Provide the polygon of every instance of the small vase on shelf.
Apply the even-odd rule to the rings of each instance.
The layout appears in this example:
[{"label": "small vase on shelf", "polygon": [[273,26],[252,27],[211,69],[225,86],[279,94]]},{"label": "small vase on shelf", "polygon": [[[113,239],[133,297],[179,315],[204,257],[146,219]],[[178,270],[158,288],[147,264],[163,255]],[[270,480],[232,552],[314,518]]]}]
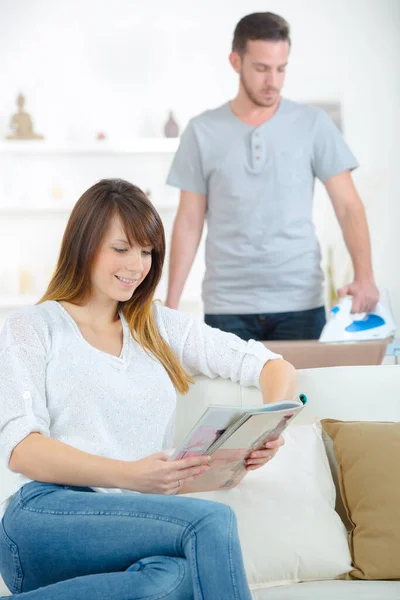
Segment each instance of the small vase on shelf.
[{"label": "small vase on shelf", "polygon": [[175,119],[172,111],[169,112],[169,117],[164,127],[164,131],[165,137],[170,138],[174,138],[179,137],[179,127]]}]

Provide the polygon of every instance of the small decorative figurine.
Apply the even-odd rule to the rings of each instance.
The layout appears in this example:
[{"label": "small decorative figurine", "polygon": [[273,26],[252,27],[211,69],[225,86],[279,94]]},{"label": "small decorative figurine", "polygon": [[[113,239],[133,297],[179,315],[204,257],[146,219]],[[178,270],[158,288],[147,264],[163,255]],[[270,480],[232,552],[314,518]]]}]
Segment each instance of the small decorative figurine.
[{"label": "small decorative figurine", "polygon": [[18,112],[11,118],[10,127],[13,133],[7,136],[7,140],[32,140],[43,139],[42,135],[34,133],[32,120],[29,114],[24,110],[25,98],[21,93],[17,98]]}]

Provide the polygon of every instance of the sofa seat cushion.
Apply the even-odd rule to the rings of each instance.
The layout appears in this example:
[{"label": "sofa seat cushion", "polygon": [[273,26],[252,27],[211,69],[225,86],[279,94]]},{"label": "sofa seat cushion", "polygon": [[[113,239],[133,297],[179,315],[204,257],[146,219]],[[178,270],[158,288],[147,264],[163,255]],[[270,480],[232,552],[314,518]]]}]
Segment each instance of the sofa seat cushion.
[{"label": "sofa seat cushion", "polygon": [[400,582],[378,581],[319,581],[321,582],[301,583],[270,588],[253,591],[253,599],[256,600],[399,600],[400,596]]}]

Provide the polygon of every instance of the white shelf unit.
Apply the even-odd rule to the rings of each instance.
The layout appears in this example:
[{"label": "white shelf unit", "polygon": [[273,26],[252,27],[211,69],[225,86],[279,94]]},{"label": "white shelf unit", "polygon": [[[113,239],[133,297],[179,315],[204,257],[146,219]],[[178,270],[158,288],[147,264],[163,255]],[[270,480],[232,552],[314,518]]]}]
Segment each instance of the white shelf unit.
[{"label": "white shelf unit", "polygon": [[[8,140],[0,141],[0,162],[3,158],[7,164],[21,159],[25,160],[55,159],[72,160],[76,158],[82,158],[93,161],[110,159],[114,160],[120,158],[125,160],[135,156],[147,156],[154,155],[173,156],[179,146],[179,138],[133,138],[128,141],[94,140],[88,143],[62,142],[47,140]],[[9,206],[10,200],[2,203],[0,197],[0,223],[6,228],[11,220],[17,220],[23,223],[30,219],[34,219],[37,224],[41,219],[46,221],[54,219],[54,224],[62,223],[61,219],[67,219],[71,212],[73,203],[68,203],[68,198],[62,200],[63,206],[43,206],[21,205],[21,199],[17,206]],[[22,294],[18,295],[5,293],[0,288],[0,313],[5,313],[11,310],[28,305],[34,305],[39,299],[39,294]],[[158,211],[171,216],[178,206],[167,198],[165,204],[161,203],[154,204]],[[195,301],[188,299],[189,304]]]},{"label": "white shelf unit", "polygon": [[[40,300],[40,295],[22,294],[14,296],[0,296],[0,312],[34,305]],[[180,303],[180,309],[189,312],[199,312],[201,309],[201,303],[197,297],[185,297]]]},{"label": "white shelf unit", "polygon": [[40,299],[39,295],[23,294],[13,296],[0,296],[0,310],[9,310],[26,306],[31,306],[37,303]]},{"label": "white shelf unit", "polygon": [[[67,207],[63,208],[0,208],[0,219],[5,218],[15,219],[16,218],[20,219],[31,218],[46,218],[61,217],[68,218],[72,210],[72,207]],[[168,213],[176,210],[176,206],[172,204],[167,204],[163,205],[157,205],[156,209],[161,212]]]},{"label": "white shelf unit", "polygon": [[0,218],[12,218],[10,219],[19,218],[23,219],[28,218],[44,218],[63,217],[67,218],[72,210],[71,208],[0,208]]},{"label": "white shelf unit", "polygon": [[96,141],[86,145],[74,143],[62,143],[52,142],[45,140],[28,140],[24,141],[14,140],[4,141],[0,142],[0,154],[3,155],[106,155],[122,155],[150,153],[152,154],[173,153],[177,150],[179,143],[179,138],[163,138],[139,138],[133,139],[128,143],[113,143],[108,140]]}]

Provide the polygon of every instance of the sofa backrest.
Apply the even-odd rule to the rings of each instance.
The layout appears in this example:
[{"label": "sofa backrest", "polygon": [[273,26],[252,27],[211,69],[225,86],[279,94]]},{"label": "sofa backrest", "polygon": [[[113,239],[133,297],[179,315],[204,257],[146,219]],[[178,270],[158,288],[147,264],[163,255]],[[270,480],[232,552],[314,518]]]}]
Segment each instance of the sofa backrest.
[{"label": "sofa backrest", "polygon": [[[330,418],[342,420],[379,421],[400,421],[400,365],[384,365],[380,366],[346,366],[298,370],[298,392],[306,394],[308,398],[307,406],[296,419],[295,424],[307,424],[321,418]],[[178,397],[178,404],[175,441],[175,446],[179,444],[192,426],[198,421],[208,404],[236,405],[243,406],[262,404],[261,392],[255,387],[245,388],[236,383],[219,378],[212,380],[199,375],[187,395]],[[325,434],[324,441],[334,481],[338,492],[338,481],[337,465],[331,440]],[[338,493],[336,508],[346,526],[350,526]]]},{"label": "sofa backrest", "polygon": [[[345,366],[298,370],[298,392],[306,394],[309,400],[304,410],[296,419],[297,424],[311,423],[317,418],[331,418],[343,420],[392,421],[400,421],[400,365],[381,365],[377,366]],[[194,384],[187,395],[178,397],[178,405],[176,429],[176,443],[180,442],[184,436],[200,417],[209,404],[236,405],[257,405],[262,403],[261,391],[254,387],[245,388],[236,383],[219,378],[211,379],[198,375]]]}]

